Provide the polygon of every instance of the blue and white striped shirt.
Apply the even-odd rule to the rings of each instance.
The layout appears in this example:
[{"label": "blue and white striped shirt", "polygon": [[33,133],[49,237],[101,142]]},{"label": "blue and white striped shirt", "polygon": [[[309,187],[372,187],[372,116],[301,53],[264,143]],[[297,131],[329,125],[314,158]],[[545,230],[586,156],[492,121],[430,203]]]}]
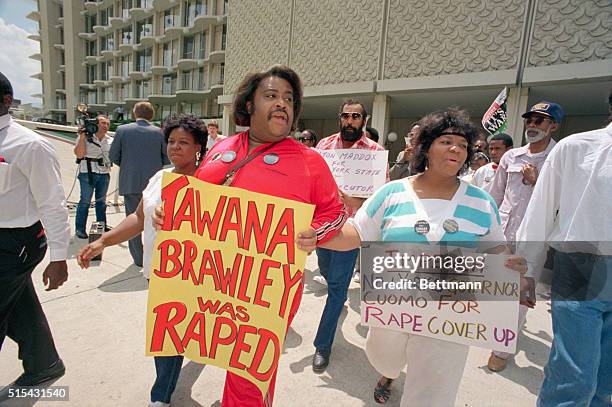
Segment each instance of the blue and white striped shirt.
[{"label": "blue and white striped shirt", "polygon": [[[419,199],[412,187],[411,177],[387,183],[366,200],[351,222],[358,232],[362,241],[381,241],[432,244],[440,242],[447,242],[453,245],[474,248],[481,242],[505,242],[498,208],[490,195],[481,189],[461,180],[460,186],[451,200],[429,199]],[[426,221],[431,229],[425,234],[417,234],[414,227],[417,221]],[[443,226],[444,221],[452,219],[457,223],[458,229],[455,233],[448,233]]]}]

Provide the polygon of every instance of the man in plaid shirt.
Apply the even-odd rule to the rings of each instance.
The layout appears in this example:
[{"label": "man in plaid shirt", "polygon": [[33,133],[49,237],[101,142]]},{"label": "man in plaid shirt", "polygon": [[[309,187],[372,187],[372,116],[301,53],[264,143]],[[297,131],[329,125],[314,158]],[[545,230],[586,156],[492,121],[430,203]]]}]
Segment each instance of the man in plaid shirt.
[{"label": "man in plaid shirt", "polygon": [[[332,346],[339,317],[347,298],[348,289],[359,252],[359,249],[344,252],[321,248],[317,248],[318,264],[321,275],[325,278],[328,286],[328,295],[317,332],[314,343],[316,349],[312,364],[315,372],[320,373],[324,371],[328,365]],[[317,145],[317,149],[327,150],[346,149],[385,150],[382,146],[366,137],[364,130],[367,118],[367,112],[365,106],[357,100],[349,99],[344,101],[341,107],[339,116],[340,132],[323,139]],[[351,197],[340,191],[341,197],[351,218],[364,202],[365,198]],[[387,182],[389,177],[387,168]]]}]

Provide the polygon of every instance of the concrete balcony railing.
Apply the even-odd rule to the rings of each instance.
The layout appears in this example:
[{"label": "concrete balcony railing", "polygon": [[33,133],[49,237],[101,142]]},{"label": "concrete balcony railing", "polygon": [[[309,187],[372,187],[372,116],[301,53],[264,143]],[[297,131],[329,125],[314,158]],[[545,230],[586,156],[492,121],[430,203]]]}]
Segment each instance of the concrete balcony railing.
[{"label": "concrete balcony railing", "polygon": [[26,15],[26,18],[37,22],[40,22],[41,18],[40,13],[36,10],[35,10]]},{"label": "concrete balcony railing", "polygon": [[87,11],[89,12],[93,12],[97,11],[99,6],[102,2],[103,1],[93,0],[85,0],[84,2],[84,6]]},{"label": "concrete balcony railing", "polygon": [[152,74],[157,75],[162,75],[166,74],[171,73],[175,70],[172,66],[160,65],[152,65],[151,70]]},{"label": "concrete balcony railing", "polygon": [[78,32],[78,37],[82,39],[90,41],[95,40],[95,39],[97,36],[98,35],[94,32],[90,33],[86,32],[80,32],[79,34]]},{"label": "concrete balcony railing", "polygon": [[225,50],[214,50],[209,53],[208,58],[208,62],[211,63],[220,63],[224,62],[225,58]]},{"label": "concrete balcony railing", "polygon": [[198,66],[198,61],[197,59],[189,58],[184,58],[177,61],[177,68],[180,70],[185,71],[190,70]]},{"label": "concrete balcony railing", "polygon": [[110,17],[109,19],[109,23],[113,30],[114,29],[121,28],[127,21],[128,20],[121,17]]}]

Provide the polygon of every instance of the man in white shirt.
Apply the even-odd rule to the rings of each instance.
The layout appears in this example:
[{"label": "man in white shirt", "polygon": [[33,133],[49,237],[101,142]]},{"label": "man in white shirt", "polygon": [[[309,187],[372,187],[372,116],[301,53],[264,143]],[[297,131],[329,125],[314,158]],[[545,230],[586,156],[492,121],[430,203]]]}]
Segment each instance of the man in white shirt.
[{"label": "man in white shirt", "polygon": [[471,182],[472,184],[481,188],[488,192],[488,188],[492,181],[501,159],[504,154],[513,147],[513,140],[508,134],[500,133],[492,137],[488,145],[489,155],[491,162],[477,169],[472,178]]},{"label": "man in white shirt", "polygon": [[[505,236],[510,247],[514,247],[516,240],[516,233],[522,221],[534,189],[538,180],[538,174],[556,143],[552,138],[553,133],[558,129],[564,115],[563,108],[558,104],[546,101],[542,101],[532,106],[530,110],[523,114],[525,130],[525,137],[529,143],[524,146],[513,149],[504,154],[496,171],[493,181],[489,186],[488,191],[498,206]],[[501,371],[506,367],[508,359],[513,355],[503,352],[492,352],[487,365],[489,370],[497,372]],[[521,304],[519,314],[519,326],[523,326],[528,308],[525,304]]]},{"label": "man in white shirt", "polygon": [[52,146],[34,132],[14,122],[7,112],[14,98],[11,84],[4,75],[0,74],[0,350],[6,336],[14,340],[19,346],[19,357],[23,362],[24,372],[14,383],[20,386],[32,386],[62,376],[66,370],[58,354],[44,313],[35,291],[31,276],[33,270],[44,258],[48,243],[50,251],[50,262],[43,273],[43,281],[48,290],[58,289],[68,278],[66,261],[70,236],[69,220],[58,160]]},{"label": "man in white shirt", "polygon": [[218,134],[219,126],[216,120],[212,119],[207,125],[208,135],[208,139],[206,148],[206,151],[210,151],[217,142],[222,140],[226,138],[225,136]]},{"label": "man in white shirt", "polygon": [[[548,363],[544,370],[544,381],[538,399],[538,406],[610,406],[612,401],[612,216],[612,124],[606,128],[572,135],[560,141],[546,159],[521,225],[517,233],[518,253],[526,257],[528,264],[527,276],[532,277],[543,265],[546,257],[545,242],[556,249],[552,285],[552,321],[554,338]],[[612,92],[609,97],[610,112],[612,113]]]},{"label": "man in white shirt", "polygon": [[80,199],[77,208],[75,220],[75,233],[78,238],[84,239],[88,238],[86,225],[91,200],[95,193],[95,202],[96,222],[103,222],[107,231],[106,218],[106,197],[110,180],[111,162],[109,158],[110,143],[111,139],[107,134],[111,122],[106,116],[100,115],[96,118],[98,122],[98,130],[95,134],[87,135],[84,129],[80,130],[74,150],[79,168]]}]

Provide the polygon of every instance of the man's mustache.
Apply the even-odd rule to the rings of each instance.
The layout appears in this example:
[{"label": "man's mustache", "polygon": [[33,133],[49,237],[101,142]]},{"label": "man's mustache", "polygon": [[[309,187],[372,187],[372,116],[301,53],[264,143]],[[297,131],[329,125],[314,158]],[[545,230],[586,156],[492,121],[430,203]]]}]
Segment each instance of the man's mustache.
[{"label": "man's mustache", "polygon": [[288,114],[285,110],[285,109],[280,108],[274,110],[269,113],[268,114],[268,120],[271,120],[273,115],[277,113],[282,113],[285,117],[288,122],[288,118],[289,120]]}]

